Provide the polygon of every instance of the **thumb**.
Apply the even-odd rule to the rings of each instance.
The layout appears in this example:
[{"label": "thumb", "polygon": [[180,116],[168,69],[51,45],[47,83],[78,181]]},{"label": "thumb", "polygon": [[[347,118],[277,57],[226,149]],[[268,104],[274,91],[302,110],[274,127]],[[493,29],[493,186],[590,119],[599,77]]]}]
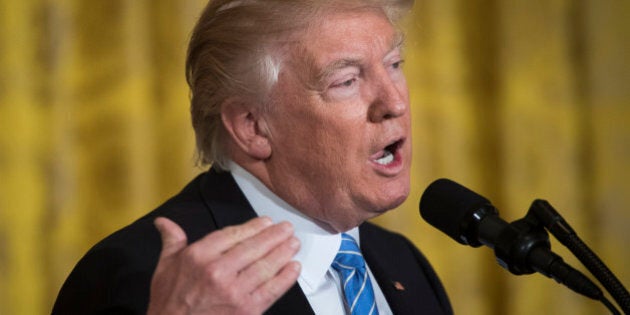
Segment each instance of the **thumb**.
[{"label": "thumb", "polygon": [[154,224],[158,230],[161,236],[162,244],[162,251],[161,249],[160,259],[170,256],[176,253],[182,249],[187,246],[187,238],[185,232],[181,228],[181,227],[171,220],[164,217],[158,217],[154,222]]}]

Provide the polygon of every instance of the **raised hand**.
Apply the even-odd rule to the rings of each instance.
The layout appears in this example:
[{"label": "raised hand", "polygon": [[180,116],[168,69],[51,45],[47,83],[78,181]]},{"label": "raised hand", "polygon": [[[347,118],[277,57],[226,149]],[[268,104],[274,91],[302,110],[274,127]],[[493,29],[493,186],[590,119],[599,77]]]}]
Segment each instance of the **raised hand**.
[{"label": "raised hand", "polygon": [[209,234],[188,246],[185,232],[171,220],[162,217],[155,220],[155,224],[161,235],[162,241],[162,251],[152,281],[148,314],[261,314],[286,292],[295,282],[299,274],[300,264],[292,259],[299,249],[299,242],[293,235],[293,227],[287,222],[275,224],[267,217],[255,218],[241,225],[227,227]]}]

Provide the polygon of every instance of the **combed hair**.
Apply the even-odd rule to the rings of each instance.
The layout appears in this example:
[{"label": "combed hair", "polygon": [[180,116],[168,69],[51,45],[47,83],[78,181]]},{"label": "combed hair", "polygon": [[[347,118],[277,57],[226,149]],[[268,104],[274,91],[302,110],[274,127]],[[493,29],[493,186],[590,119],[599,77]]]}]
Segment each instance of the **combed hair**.
[{"label": "combed hair", "polygon": [[283,59],[281,52],[283,46],[289,42],[291,35],[297,34],[328,12],[338,12],[342,10],[354,10],[367,7],[382,10],[394,26],[413,4],[413,0],[215,0],[209,2],[193,30],[189,44],[186,65],[186,77],[190,88],[192,122],[195,133],[199,163],[203,165],[212,164],[219,169],[225,169],[228,159],[225,149],[224,139],[228,136],[221,119],[221,107],[224,102],[232,97],[237,97],[262,107],[269,93],[277,81]]}]

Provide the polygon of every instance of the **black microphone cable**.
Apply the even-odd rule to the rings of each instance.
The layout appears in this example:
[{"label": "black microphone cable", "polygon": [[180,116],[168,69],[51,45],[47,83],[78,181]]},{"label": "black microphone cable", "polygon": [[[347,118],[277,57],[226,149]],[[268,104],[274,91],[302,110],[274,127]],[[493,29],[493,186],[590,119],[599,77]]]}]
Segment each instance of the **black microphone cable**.
[{"label": "black microphone cable", "polygon": [[537,199],[531,204],[530,211],[534,213],[545,227],[557,240],[571,251],[580,261],[598,280],[611,295],[625,314],[630,314],[630,294],[619,280],[605,264],[581,239],[574,230],[558,212],[545,200]]}]

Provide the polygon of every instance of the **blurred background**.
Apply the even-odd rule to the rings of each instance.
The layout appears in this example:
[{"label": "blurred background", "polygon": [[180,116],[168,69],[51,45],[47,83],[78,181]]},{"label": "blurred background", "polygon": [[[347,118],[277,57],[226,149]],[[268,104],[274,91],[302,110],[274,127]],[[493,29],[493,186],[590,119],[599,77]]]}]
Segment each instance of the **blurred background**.
[{"label": "blurred background", "polygon": [[[490,198],[509,222],[524,216],[533,198],[547,198],[626,285],[630,285],[630,97],[630,2],[611,0],[477,0],[419,0],[405,26],[407,33],[406,65],[413,107],[414,155],[412,193],[407,203],[375,221],[380,225],[407,235],[424,251],[443,280],[457,314],[604,314],[604,307],[572,292],[541,275],[513,276],[497,265],[491,249],[462,247],[418,218],[418,201],[424,188],[437,177],[449,177]],[[188,94],[183,68],[188,35],[205,2],[201,0],[0,0],[0,314],[48,314],[61,284],[79,258],[97,241],[157,206],[203,170],[195,166],[193,133],[189,123]],[[555,241],[551,247],[579,270],[585,268]]]}]

